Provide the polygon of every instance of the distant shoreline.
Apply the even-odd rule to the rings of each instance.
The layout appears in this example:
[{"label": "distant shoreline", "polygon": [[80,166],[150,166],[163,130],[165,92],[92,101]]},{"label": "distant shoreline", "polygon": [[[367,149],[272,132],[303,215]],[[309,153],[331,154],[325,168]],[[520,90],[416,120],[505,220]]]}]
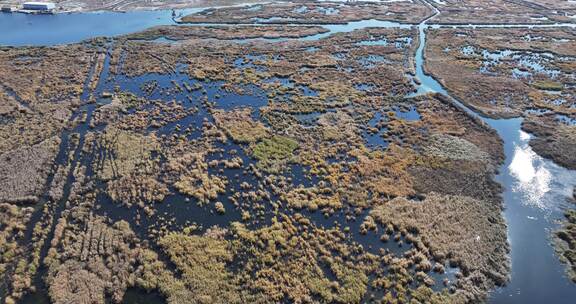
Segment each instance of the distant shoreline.
[{"label": "distant shoreline", "polygon": [[[117,1],[109,1],[109,3],[97,4],[95,0],[79,0],[76,2],[68,2],[61,4],[55,1],[56,8],[50,12],[34,11],[24,11],[21,7],[23,3],[28,1],[21,0],[18,0],[6,3],[1,3],[0,7],[11,7],[13,11],[4,13],[48,14],[92,13],[107,12],[114,12],[123,13],[135,11],[179,10],[195,8],[202,8],[228,6],[249,5],[253,4],[266,3],[271,1],[259,0],[195,0],[191,1],[177,0],[171,0],[160,3],[148,3],[144,0],[135,0],[127,3],[125,2],[121,3]],[[44,2],[51,2],[49,1],[41,1]]]}]

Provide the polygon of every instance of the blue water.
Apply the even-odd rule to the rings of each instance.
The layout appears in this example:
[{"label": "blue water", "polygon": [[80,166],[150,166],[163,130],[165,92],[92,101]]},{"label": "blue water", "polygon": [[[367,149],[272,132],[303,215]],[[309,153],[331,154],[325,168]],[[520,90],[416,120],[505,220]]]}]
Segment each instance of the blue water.
[{"label": "blue water", "polygon": [[442,93],[440,94],[448,95],[447,91],[443,88],[441,84],[432,77],[424,72],[424,59],[425,37],[425,31],[427,27],[424,23],[418,26],[419,34],[420,39],[418,48],[417,48],[415,61],[416,67],[416,77],[421,83],[417,88],[417,93],[410,95],[413,96],[433,92]]},{"label": "blue water", "polygon": [[421,119],[421,117],[416,108],[416,107],[412,106],[407,109],[408,110],[397,108],[394,109],[395,116],[400,119],[408,121],[417,121]]},{"label": "blue water", "polygon": [[[453,100],[459,107],[469,114],[482,120],[497,131],[503,141],[506,158],[496,179],[504,186],[503,198],[505,210],[504,214],[508,227],[508,238],[511,248],[511,279],[506,286],[491,292],[489,303],[573,303],[576,298],[576,287],[565,275],[565,265],[561,264],[550,243],[550,232],[557,227],[556,220],[562,218],[562,210],[568,205],[567,200],[576,184],[576,171],[565,169],[534,153],[528,143],[531,136],[521,130],[522,118],[506,119],[491,119],[482,117],[456,100]],[[440,83],[425,73],[423,68],[426,24],[421,24],[419,28],[420,42],[416,55],[416,81],[422,83],[412,96],[434,92],[450,96]]]},{"label": "blue water", "polygon": [[354,87],[356,90],[366,92],[373,90],[376,87],[372,84],[368,83],[358,83],[360,84],[355,84]]},{"label": "blue water", "polygon": [[362,29],[370,27],[391,28],[409,29],[414,25],[408,24],[403,24],[395,22],[374,20],[375,19],[365,20],[351,22],[347,24],[326,25],[322,25],[330,31],[325,33],[304,37],[300,40],[310,41],[308,40],[316,40],[320,39],[325,38],[335,33],[344,33],[351,32],[355,30]]},{"label": "blue water", "polygon": [[[36,15],[17,13],[0,13],[0,45],[22,46],[31,45],[39,46],[60,44],[75,43],[89,38],[105,36],[112,37],[144,30],[153,26],[175,24],[170,10],[159,10],[157,11],[135,11],[127,13],[113,12],[80,13],[60,14],[44,14]],[[191,13],[203,10],[201,9],[186,9],[184,13]]]},{"label": "blue water", "polygon": [[512,265],[511,281],[505,286],[493,292],[490,299],[491,303],[573,303],[576,296],[576,287],[565,275],[565,265],[561,264],[550,243],[550,230],[556,227],[555,219],[562,218],[562,209],[567,206],[567,199],[576,183],[576,172],[568,170],[536,155],[529,146],[526,134],[520,130],[522,119],[497,120],[486,119],[489,125],[495,129],[504,141],[506,160],[496,180],[505,186],[503,197],[506,209],[504,213],[508,226],[508,239],[512,249],[510,254]]},{"label": "blue water", "polygon": [[387,46],[389,43],[387,39],[381,39],[377,40],[366,40],[355,43],[355,45],[362,46]]},{"label": "blue water", "polygon": [[[363,130],[363,136],[367,146],[373,149],[385,149],[389,144],[388,140],[384,139],[383,134],[387,131],[386,128],[379,128],[378,131],[374,133],[367,130]],[[381,121],[386,119],[384,115],[380,112],[376,112],[374,116],[368,123],[369,126],[373,128],[378,128],[378,125]]]}]

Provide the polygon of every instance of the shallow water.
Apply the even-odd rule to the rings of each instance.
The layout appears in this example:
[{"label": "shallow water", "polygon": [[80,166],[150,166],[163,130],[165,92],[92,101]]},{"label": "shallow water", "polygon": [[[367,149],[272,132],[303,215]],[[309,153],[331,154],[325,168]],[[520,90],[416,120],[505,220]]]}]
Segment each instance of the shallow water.
[{"label": "shallow water", "polygon": [[[378,131],[374,133],[370,132],[367,130],[363,130],[363,136],[365,140],[367,146],[373,149],[385,149],[389,144],[388,140],[384,139],[383,136],[387,130],[384,128],[382,129],[378,129]],[[373,128],[377,128],[377,126],[380,121],[385,119],[383,114],[380,112],[376,112],[374,116],[368,123],[369,126]]]}]

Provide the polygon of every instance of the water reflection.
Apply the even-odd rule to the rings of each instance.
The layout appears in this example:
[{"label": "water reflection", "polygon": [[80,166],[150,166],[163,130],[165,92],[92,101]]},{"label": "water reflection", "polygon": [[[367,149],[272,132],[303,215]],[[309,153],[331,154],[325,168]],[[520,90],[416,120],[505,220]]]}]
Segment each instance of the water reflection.
[{"label": "water reflection", "polygon": [[[562,217],[562,209],[570,196],[576,180],[576,171],[563,168],[537,155],[529,146],[530,134],[521,131],[522,118],[504,119],[492,119],[480,116],[456,100],[453,101],[471,116],[480,118],[496,131],[503,140],[506,157],[505,163],[496,179],[504,186],[503,198],[505,205],[505,216],[508,226],[508,237],[512,250],[510,254],[512,265],[511,279],[505,287],[495,290],[490,296],[489,303],[573,303],[576,288],[565,276],[564,266],[559,261],[550,243],[550,229],[555,229],[555,220]],[[423,23],[419,27],[420,44],[417,50],[415,59],[416,67],[416,74],[413,80],[418,89],[408,97],[434,92],[450,96],[438,81],[423,71],[424,59],[423,53],[427,25]]]},{"label": "water reflection", "polygon": [[546,167],[545,163],[542,158],[535,153],[528,144],[530,135],[520,130],[520,142],[514,147],[514,154],[511,163],[508,168],[510,172],[511,176],[515,177],[516,181],[514,183],[512,190],[521,193],[524,197],[523,203],[529,205],[545,210],[550,208],[542,198],[550,191],[550,183],[552,179],[552,175]]}]

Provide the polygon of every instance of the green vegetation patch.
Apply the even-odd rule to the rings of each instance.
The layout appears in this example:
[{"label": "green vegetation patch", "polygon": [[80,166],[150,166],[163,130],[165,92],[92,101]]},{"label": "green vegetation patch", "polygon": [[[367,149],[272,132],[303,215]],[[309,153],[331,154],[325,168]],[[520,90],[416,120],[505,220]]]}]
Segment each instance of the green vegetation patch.
[{"label": "green vegetation patch", "polygon": [[561,261],[567,265],[567,272],[570,279],[576,284],[576,210],[567,210],[564,215],[565,219],[561,229],[555,232],[556,241],[556,245],[557,251],[560,256]]},{"label": "green vegetation patch", "polygon": [[182,280],[192,292],[193,298],[188,300],[193,303],[237,303],[241,302],[239,288],[233,281],[233,276],[226,268],[226,264],[232,261],[233,255],[230,249],[228,241],[200,236],[190,236],[179,233],[171,233],[159,240],[159,243],[181,273]]},{"label": "green vegetation patch", "polygon": [[259,161],[258,165],[260,168],[270,172],[278,171],[278,165],[292,161],[294,158],[294,151],[298,148],[299,144],[294,140],[287,137],[275,135],[271,138],[267,138],[256,144],[253,150],[253,156]]},{"label": "green vegetation patch", "polygon": [[95,164],[99,172],[99,177],[105,180],[128,175],[135,170],[138,166],[150,161],[152,152],[159,149],[158,141],[155,135],[146,136],[133,132],[123,130],[112,127],[108,127],[101,137],[99,143],[100,147],[107,152]]},{"label": "green vegetation patch", "polygon": [[[306,218],[295,216],[298,222],[294,221],[287,216],[273,219],[272,225],[255,230],[249,230],[241,223],[232,223],[232,233],[236,236],[232,243],[237,255],[247,257],[242,263],[242,269],[253,270],[241,278],[242,285],[264,295],[267,302],[274,303],[285,301],[292,303],[302,303],[306,302],[323,303],[359,303],[366,292],[368,283],[367,270],[362,264],[349,261],[355,258],[350,247],[344,242],[345,236],[337,228],[325,230],[308,226],[309,233],[303,233],[302,227],[297,223],[301,222],[306,225]],[[328,278],[324,272],[323,267],[334,275],[335,281]]]},{"label": "green vegetation patch", "polygon": [[542,80],[544,81],[537,81],[533,83],[533,86],[538,89],[545,90],[559,91],[563,89],[563,84],[558,82],[546,80]]}]

